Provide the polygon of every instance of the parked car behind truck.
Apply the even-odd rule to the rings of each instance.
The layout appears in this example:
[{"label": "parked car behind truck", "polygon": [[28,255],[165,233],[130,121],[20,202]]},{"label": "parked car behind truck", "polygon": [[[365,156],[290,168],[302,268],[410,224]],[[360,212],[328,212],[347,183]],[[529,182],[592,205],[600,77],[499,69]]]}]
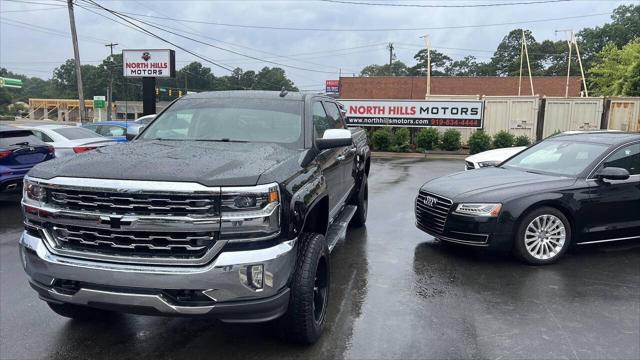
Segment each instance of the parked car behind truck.
[{"label": "parked car behind truck", "polygon": [[12,192],[17,190],[22,186],[23,178],[32,167],[37,164],[54,158],[54,149],[33,136],[29,131],[7,126],[0,126],[0,193],[5,192]]},{"label": "parked car behind truck", "polygon": [[65,161],[56,161],[34,168],[25,181],[24,199],[25,231],[20,241],[22,260],[31,285],[56,313],[73,318],[88,318],[103,310],[163,315],[209,316],[232,322],[259,322],[277,319],[285,336],[292,341],[311,343],[318,339],[325,325],[331,275],[329,257],[336,244],[345,237],[348,224],[363,226],[367,216],[370,153],[365,131],[347,128],[334,100],[324,96],[289,93],[243,91],[190,94],[171,104],[132,142],[112,147],[105,147]]}]

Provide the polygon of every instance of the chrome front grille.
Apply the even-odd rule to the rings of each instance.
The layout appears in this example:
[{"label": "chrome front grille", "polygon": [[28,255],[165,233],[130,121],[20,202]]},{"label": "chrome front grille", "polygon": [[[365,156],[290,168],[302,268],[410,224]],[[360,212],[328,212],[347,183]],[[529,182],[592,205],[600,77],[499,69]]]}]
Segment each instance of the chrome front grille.
[{"label": "chrome front grille", "polygon": [[216,232],[156,232],[90,228],[78,226],[52,225],[48,230],[60,249],[83,252],[92,252],[106,255],[145,258],[185,258],[189,259],[200,258],[212,247],[216,240]]},{"label": "chrome front grille", "polygon": [[86,211],[104,214],[125,215],[158,215],[181,216],[205,216],[214,215],[217,211],[217,205],[218,197],[208,195],[176,194],[167,194],[127,193],[88,191],[65,189],[52,189],[49,195],[51,203],[62,209],[77,211]]},{"label": "chrome front grille", "polygon": [[416,208],[415,206],[417,226],[421,229],[430,233],[442,234],[452,205],[452,201],[444,197],[430,193],[421,190],[416,200]]}]

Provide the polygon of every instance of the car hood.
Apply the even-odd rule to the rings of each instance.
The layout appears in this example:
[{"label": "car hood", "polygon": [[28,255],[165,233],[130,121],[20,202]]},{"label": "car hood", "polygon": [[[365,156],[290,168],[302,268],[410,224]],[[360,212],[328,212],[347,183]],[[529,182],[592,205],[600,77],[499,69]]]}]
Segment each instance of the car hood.
[{"label": "car hood", "polygon": [[510,147],[508,148],[502,148],[485,151],[480,153],[469,156],[464,160],[468,161],[475,162],[474,163],[486,161],[503,161],[527,148],[525,147]]},{"label": "car hood", "polygon": [[153,140],[155,141],[136,141],[103,147],[68,158],[46,162],[32,169],[29,175],[37,178],[50,179],[56,176],[105,179],[195,182],[208,186],[247,186],[257,184],[260,175],[281,163],[291,163],[291,159],[297,159],[300,152],[275,144],[257,143],[206,142]]},{"label": "car hood", "polygon": [[499,168],[484,168],[471,171],[460,172],[432,180],[424,184],[421,189],[450,199],[455,202],[462,201],[501,201],[527,193],[532,193],[565,187],[574,184],[577,179],[558,176],[539,174],[515,170]]}]

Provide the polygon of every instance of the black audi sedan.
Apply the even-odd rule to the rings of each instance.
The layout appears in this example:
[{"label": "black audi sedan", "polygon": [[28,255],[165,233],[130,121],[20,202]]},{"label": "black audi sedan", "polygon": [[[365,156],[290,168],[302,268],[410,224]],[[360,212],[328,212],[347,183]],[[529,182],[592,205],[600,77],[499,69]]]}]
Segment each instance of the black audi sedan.
[{"label": "black audi sedan", "polygon": [[640,238],[640,134],[616,132],[584,132],[575,134],[558,135],[547,139],[519,153],[496,167],[456,173],[429,181],[422,186],[415,201],[416,224],[419,229],[443,241],[481,247],[514,251],[517,256],[531,264],[547,264],[557,261],[571,244],[588,244]]}]

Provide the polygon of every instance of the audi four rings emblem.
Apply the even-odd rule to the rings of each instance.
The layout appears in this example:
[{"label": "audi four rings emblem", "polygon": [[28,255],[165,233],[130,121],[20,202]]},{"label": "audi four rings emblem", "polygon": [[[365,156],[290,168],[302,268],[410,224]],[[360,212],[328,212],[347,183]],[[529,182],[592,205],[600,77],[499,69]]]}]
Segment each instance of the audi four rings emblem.
[{"label": "audi four rings emblem", "polygon": [[423,201],[425,205],[432,207],[436,205],[437,203],[437,199],[433,197],[429,196],[427,196]]}]

